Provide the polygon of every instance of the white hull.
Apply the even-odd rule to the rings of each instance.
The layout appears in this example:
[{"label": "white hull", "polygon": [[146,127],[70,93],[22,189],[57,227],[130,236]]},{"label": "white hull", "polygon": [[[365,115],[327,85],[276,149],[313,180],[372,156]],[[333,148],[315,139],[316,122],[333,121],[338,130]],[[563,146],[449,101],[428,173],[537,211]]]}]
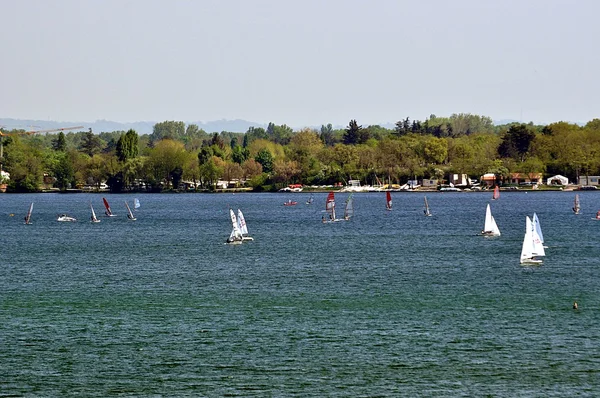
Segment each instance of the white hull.
[{"label": "white hull", "polygon": [[75,222],[77,221],[76,218],[71,217],[64,215],[60,216],[57,219],[58,222]]},{"label": "white hull", "polygon": [[528,265],[526,264],[538,265],[543,263],[543,260],[539,259],[536,259],[533,258],[529,259],[524,259],[519,262],[522,264]]}]

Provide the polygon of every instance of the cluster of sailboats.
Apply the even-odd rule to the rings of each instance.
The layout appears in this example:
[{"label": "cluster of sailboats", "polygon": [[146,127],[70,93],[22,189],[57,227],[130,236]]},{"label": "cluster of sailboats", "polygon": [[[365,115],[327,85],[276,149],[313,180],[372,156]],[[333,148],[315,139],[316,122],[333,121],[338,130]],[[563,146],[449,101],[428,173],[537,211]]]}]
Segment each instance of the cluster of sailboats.
[{"label": "cluster of sailboats", "polygon": [[[540,264],[544,261],[540,258],[545,256],[545,249],[542,231],[538,216],[535,212],[531,220],[529,216],[526,216],[525,234],[523,240],[520,261],[521,264]],[[501,233],[491,212],[491,210],[489,203],[486,208],[484,227],[481,234],[485,236],[500,236]]]},{"label": "cluster of sailboats", "polygon": [[336,213],[336,208],[335,195],[332,190],[328,195],[326,201],[325,211],[328,215],[321,218],[323,223],[343,221],[349,221],[354,214],[353,194],[351,193],[345,201],[344,212],[343,218],[337,218]]},{"label": "cluster of sailboats", "polygon": [[[57,216],[57,222],[76,222],[77,219],[64,213]],[[105,209],[105,215],[108,217],[112,217],[116,216],[113,212],[106,198],[103,198],[103,202]],[[32,225],[32,215],[34,202],[33,201],[30,205],[28,212],[25,217],[25,225]],[[98,223],[101,221],[97,217],[92,204],[90,200],[90,207],[91,215],[90,222],[94,223]],[[125,201],[125,205],[127,210],[127,218],[132,221],[135,221],[136,219],[127,201]],[[137,210],[140,206],[140,202],[136,197],[134,200],[134,209]]]}]

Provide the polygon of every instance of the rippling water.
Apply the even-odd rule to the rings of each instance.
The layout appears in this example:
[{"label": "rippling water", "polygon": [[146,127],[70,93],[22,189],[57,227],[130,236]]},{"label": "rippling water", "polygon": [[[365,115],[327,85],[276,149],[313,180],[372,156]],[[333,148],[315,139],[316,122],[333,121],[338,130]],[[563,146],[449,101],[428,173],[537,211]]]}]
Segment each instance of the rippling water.
[{"label": "rippling water", "polygon": [[[349,222],[321,224],[326,194],[316,194],[313,206],[304,205],[308,194],[179,194],[141,195],[136,222],[127,221],[123,200],[133,200],[133,195],[106,195],[118,217],[102,218],[101,224],[88,223],[90,200],[101,215],[101,195],[83,194],[0,195],[1,258],[0,275],[0,396],[378,396],[548,396],[595,395],[600,384],[599,222],[592,218],[600,206],[600,194],[580,192],[583,214],[576,216],[570,210],[575,193],[505,193],[491,208],[503,236],[494,239],[478,236],[491,193],[434,193],[427,195],[434,217],[422,217],[423,193],[394,193],[394,211],[386,212],[383,193],[355,194],[355,218]],[[518,263],[526,215],[539,214],[548,250],[543,266],[525,267]],[[223,245],[230,231],[228,208],[242,209],[254,241],[238,246]],[[67,212],[81,220],[76,223],[56,223],[56,214]],[[35,202],[31,226],[22,225],[30,201]],[[297,207],[282,206],[288,198],[299,200]],[[339,208],[348,195],[336,194]],[[570,309],[576,299],[581,309]]]}]

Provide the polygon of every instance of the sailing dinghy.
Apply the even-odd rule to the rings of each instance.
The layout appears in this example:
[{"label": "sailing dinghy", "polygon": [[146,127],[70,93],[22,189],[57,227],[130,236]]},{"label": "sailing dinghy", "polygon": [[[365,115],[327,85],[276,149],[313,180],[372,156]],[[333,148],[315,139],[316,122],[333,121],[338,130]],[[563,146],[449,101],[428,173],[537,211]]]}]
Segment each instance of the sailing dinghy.
[{"label": "sailing dinghy", "polygon": [[581,211],[580,204],[579,195],[577,194],[576,193],[574,201],[574,205],[572,209],[575,215],[576,214],[580,214],[580,209]]},{"label": "sailing dinghy", "polygon": [[493,216],[492,217],[490,205],[488,203],[486,210],[484,228],[481,233],[482,235],[487,236],[500,236],[500,232],[498,227]]},{"label": "sailing dinghy", "polygon": [[430,210],[426,196],[424,196],[424,202],[425,206],[424,213],[425,216],[430,216],[432,215],[430,211]]},{"label": "sailing dinghy", "polygon": [[141,207],[140,202],[138,198],[134,198],[134,210],[136,210]]},{"label": "sailing dinghy", "polygon": [[391,211],[392,209],[392,200],[390,191],[387,191],[386,194],[386,210]]},{"label": "sailing dinghy", "polygon": [[33,208],[33,201],[30,205],[27,215],[26,215],[24,220],[25,220],[24,224],[29,225],[30,225],[32,224],[31,220],[31,216]]},{"label": "sailing dinghy", "polygon": [[117,216],[112,213],[112,212],[109,204],[105,197],[104,199],[103,197],[103,203],[105,207],[105,212],[106,216],[111,217]]},{"label": "sailing dinghy", "polygon": [[128,213],[127,215],[128,219],[132,221],[136,221],[136,219],[131,210],[127,202],[128,201],[125,201],[125,205],[127,209]]},{"label": "sailing dinghy", "polygon": [[231,208],[230,211],[230,216],[232,224],[232,231],[229,237],[226,241],[226,244],[233,244],[238,245],[243,243],[243,238],[241,232],[239,228],[235,214]]},{"label": "sailing dinghy", "polygon": [[542,260],[538,258],[545,256],[545,251],[542,243],[540,238],[535,229],[533,224],[528,216],[526,216],[526,229],[524,237],[520,259],[520,264],[541,264]]},{"label": "sailing dinghy", "polygon": [[248,235],[248,230],[244,216],[240,209],[238,209],[238,214],[237,219],[238,225],[242,238],[243,241],[252,241],[253,239],[252,237]]},{"label": "sailing dinghy", "polygon": [[306,203],[306,205],[310,205],[312,204],[314,200],[313,198],[313,194],[311,193],[309,198]]},{"label": "sailing dinghy", "polygon": [[99,223],[100,221],[96,216],[96,215],[91,202],[90,203],[91,214],[91,218],[90,222],[95,223]]}]

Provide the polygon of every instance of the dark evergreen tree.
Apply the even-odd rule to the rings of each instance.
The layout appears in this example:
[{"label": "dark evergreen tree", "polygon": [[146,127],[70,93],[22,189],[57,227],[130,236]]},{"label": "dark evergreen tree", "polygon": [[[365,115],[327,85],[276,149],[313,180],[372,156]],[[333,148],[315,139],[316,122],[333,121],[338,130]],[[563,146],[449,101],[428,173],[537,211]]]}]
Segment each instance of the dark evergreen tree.
[{"label": "dark evergreen tree", "polygon": [[57,138],[52,141],[52,148],[56,151],[64,152],[66,149],[66,141],[64,133],[62,131],[58,134]]},{"label": "dark evergreen tree", "polygon": [[346,129],[346,132],[344,133],[343,140],[344,144],[349,145],[355,145],[359,143],[360,137],[360,133],[363,127],[358,125],[355,119],[350,121],[349,125]]}]

